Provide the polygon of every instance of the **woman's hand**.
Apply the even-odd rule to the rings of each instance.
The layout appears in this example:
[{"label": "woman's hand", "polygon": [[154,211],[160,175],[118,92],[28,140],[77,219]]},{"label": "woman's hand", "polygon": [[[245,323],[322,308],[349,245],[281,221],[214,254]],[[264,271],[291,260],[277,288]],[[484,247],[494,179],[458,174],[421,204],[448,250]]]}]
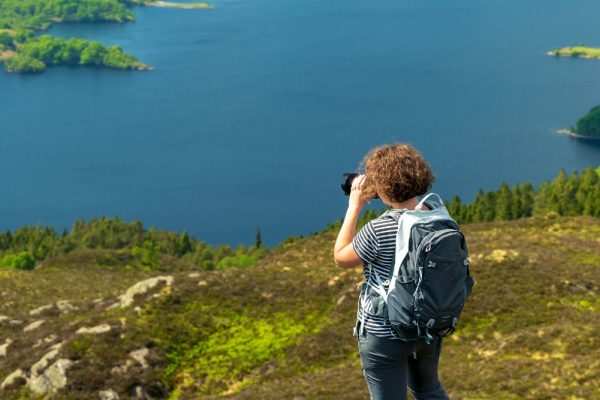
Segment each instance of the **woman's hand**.
[{"label": "woman's hand", "polygon": [[349,198],[349,208],[351,208],[360,211],[367,204],[370,199],[365,197],[363,190],[366,177],[365,175],[358,175],[353,181]]},{"label": "woman's hand", "polygon": [[365,179],[365,175],[359,175],[353,180],[349,200],[349,205],[341,228],[338,234],[334,248],[334,260],[337,265],[341,267],[353,267],[361,264],[361,259],[355,251],[352,245],[352,240],[355,234],[357,221],[362,208],[368,203],[369,199],[364,196],[363,190]]}]

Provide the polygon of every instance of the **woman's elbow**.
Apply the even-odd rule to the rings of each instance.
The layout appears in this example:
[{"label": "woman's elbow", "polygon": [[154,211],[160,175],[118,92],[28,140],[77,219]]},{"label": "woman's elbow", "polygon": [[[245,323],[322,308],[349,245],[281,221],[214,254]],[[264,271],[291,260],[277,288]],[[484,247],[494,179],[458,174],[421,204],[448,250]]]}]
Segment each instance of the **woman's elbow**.
[{"label": "woman's elbow", "polygon": [[337,266],[343,268],[351,268],[359,265],[360,264],[360,260],[349,259],[340,255],[336,254],[334,254],[334,261],[336,265]]}]

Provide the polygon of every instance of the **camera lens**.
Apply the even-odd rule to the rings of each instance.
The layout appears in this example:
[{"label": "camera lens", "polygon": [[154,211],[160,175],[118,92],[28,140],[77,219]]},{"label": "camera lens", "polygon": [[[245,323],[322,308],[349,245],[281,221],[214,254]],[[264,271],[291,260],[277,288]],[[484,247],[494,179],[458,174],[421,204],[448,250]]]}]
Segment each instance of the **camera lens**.
[{"label": "camera lens", "polygon": [[360,174],[356,173],[344,173],[343,176],[341,187],[343,191],[346,196],[349,196],[351,191],[353,180]]}]

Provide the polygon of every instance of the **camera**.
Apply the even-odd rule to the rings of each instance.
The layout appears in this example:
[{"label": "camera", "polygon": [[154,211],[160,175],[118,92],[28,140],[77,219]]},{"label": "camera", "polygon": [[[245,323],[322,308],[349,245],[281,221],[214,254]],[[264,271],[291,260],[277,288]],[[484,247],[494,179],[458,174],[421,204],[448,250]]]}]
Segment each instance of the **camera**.
[{"label": "camera", "polygon": [[[359,177],[359,173],[345,173],[341,176],[343,176],[341,187],[343,191],[346,196],[349,196],[351,191],[353,181],[358,175]],[[379,198],[376,194],[373,198],[377,199],[378,198]]]},{"label": "camera", "polygon": [[343,191],[346,196],[349,196],[351,191],[353,180],[360,174],[356,173],[344,173],[341,185],[341,187]]}]

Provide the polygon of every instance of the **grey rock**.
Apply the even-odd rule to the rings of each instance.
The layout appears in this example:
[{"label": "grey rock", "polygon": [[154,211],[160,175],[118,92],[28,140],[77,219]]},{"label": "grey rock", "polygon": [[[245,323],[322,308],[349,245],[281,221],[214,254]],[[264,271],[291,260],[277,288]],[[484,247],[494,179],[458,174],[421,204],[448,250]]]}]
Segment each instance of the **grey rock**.
[{"label": "grey rock", "polygon": [[9,338],[8,337],[4,343],[5,344],[0,345],[0,357],[6,357],[8,348],[12,343],[12,340]]},{"label": "grey rock", "polygon": [[141,365],[143,369],[148,369],[149,365],[146,359],[149,353],[149,349],[144,347],[140,349],[133,351],[129,353],[129,356],[136,361]]},{"label": "grey rock", "polygon": [[99,400],[119,400],[120,398],[117,392],[111,389],[110,389],[99,392]]},{"label": "grey rock", "polygon": [[134,390],[134,394],[136,399],[143,400],[150,400],[150,399],[144,390],[141,386],[136,386]]},{"label": "grey rock", "polygon": [[20,369],[18,369],[12,373],[7,377],[4,380],[0,386],[0,390],[9,389],[25,385],[27,381],[26,374]]},{"label": "grey rock", "polygon": [[30,373],[32,378],[35,378],[43,373],[43,372],[52,360],[57,356],[62,345],[62,343],[58,343],[50,347],[50,351],[47,353],[38,361],[31,367]]},{"label": "grey rock", "polygon": [[28,382],[28,386],[33,393],[40,394],[44,394],[50,392],[55,392],[63,388],[68,384],[67,380],[66,371],[75,363],[71,360],[67,359],[59,359],[45,370],[43,374],[31,378]]},{"label": "grey rock", "polygon": [[33,322],[23,328],[23,332],[27,332],[32,331],[38,328],[46,322],[43,320],[39,320],[34,322]]},{"label": "grey rock", "polygon": [[41,314],[46,311],[50,310],[54,308],[54,304],[49,304],[37,308],[30,311],[29,314],[32,316],[37,316]]},{"label": "grey rock", "polygon": [[119,296],[119,301],[108,307],[107,310],[128,307],[133,304],[135,296],[144,294],[157,286],[161,283],[164,283],[165,286],[171,286],[173,282],[174,278],[171,276],[159,276],[138,282],[134,285],[129,288],[123,295]]},{"label": "grey rock", "polygon": [[60,312],[64,314],[78,310],[78,308],[72,304],[71,303],[70,301],[66,300],[59,300],[61,301],[57,301],[56,305]]},{"label": "grey rock", "polygon": [[89,328],[85,327],[79,328],[76,332],[76,334],[99,334],[108,332],[111,330],[111,326],[107,324],[102,324],[97,326]]}]

